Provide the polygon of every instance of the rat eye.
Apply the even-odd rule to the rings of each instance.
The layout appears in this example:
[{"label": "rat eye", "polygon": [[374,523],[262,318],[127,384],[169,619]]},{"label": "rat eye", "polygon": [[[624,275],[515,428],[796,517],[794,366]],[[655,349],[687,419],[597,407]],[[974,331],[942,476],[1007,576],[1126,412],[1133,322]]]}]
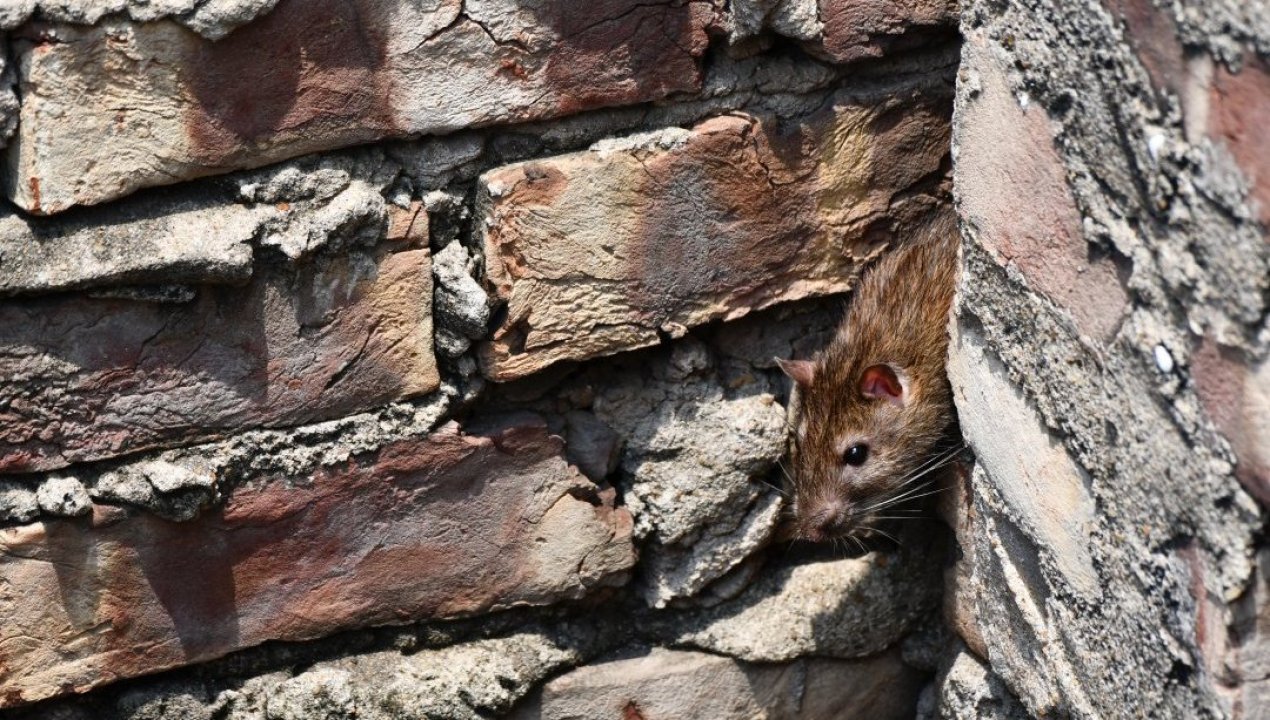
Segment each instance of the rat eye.
[{"label": "rat eye", "polygon": [[864,463],[868,456],[869,449],[867,445],[863,444],[857,444],[848,448],[843,455],[843,462],[849,465],[858,466]]}]

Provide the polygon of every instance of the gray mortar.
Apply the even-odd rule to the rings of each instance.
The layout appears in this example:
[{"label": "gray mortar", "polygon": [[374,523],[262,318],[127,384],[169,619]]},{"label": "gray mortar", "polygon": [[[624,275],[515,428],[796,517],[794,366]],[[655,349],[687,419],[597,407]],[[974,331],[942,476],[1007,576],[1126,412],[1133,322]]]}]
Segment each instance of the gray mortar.
[{"label": "gray mortar", "polygon": [[5,0],[5,6],[0,9],[0,30],[11,30],[32,17],[51,21],[90,25],[95,24],[108,16],[125,14],[136,22],[150,22],[170,18],[208,39],[220,39],[236,28],[271,10],[279,0]]},{"label": "gray mortar", "polygon": [[671,645],[696,648],[752,662],[781,662],[802,656],[832,657],[848,659],[869,656],[892,646],[928,618],[940,599],[939,578],[944,556],[942,537],[932,523],[907,527],[898,553],[871,553],[862,557],[807,563],[769,565],[739,597],[700,611],[664,617]]},{"label": "gray mortar", "polygon": [[36,493],[37,501],[41,511],[55,516],[70,517],[85,515],[91,511],[91,503],[89,495],[85,487],[77,478],[67,475],[57,475],[49,478],[40,485]]},{"label": "gray mortar", "polygon": [[457,357],[468,350],[472,342],[486,336],[490,304],[487,294],[474,277],[477,270],[469,252],[458,242],[451,242],[433,255],[432,270],[435,282],[433,297],[435,342],[438,353],[446,357]]},{"label": "gray mortar", "polygon": [[1265,0],[1157,0],[1158,6],[1171,10],[1182,40],[1189,45],[1206,49],[1218,59],[1237,69],[1243,63],[1245,50],[1250,46],[1263,56],[1270,56],[1270,3]]},{"label": "gray mortar", "polygon": [[16,481],[7,479],[0,479],[0,522],[7,524],[27,523],[38,517],[41,512],[37,498],[37,487],[27,482]]},{"label": "gray mortar", "polygon": [[286,211],[271,212],[263,221],[258,235],[261,246],[279,249],[292,262],[319,252],[339,253],[356,246],[371,247],[384,237],[388,220],[386,195],[394,195],[401,167],[377,148],[330,155],[301,158],[262,170],[235,175],[229,180],[237,186],[239,201],[255,207],[287,207]]},{"label": "gray mortar", "polygon": [[735,0],[728,15],[729,39],[734,45],[756,37],[766,30],[770,30],[782,36],[805,41],[816,40],[824,28],[819,18],[819,11],[815,0]]},{"label": "gray mortar", "polygon": [[339,669],[319,667],[279,683],[267,697],[264,703],[265,710],[264,715],[267,720],[352,720],[358,717],[351,672]]},{"label": "gray mortar", "polygon": [[595,414],[625,442],[619,466],[625,503],[635,517],[636,537],[643,541],[644,595],[650,605],[661,607],[672,600],[692,595],[723,575],[766,541],[774,530],[781,505],[780,498],[760,485],[785,450],[785,412],[761,381],[737,392],[725,392],[711,372],[712,360],[705,346],[691,337],[674,343],[668,356],[651,363],[651,378],[630,373],[601,389],[594,403]]}]

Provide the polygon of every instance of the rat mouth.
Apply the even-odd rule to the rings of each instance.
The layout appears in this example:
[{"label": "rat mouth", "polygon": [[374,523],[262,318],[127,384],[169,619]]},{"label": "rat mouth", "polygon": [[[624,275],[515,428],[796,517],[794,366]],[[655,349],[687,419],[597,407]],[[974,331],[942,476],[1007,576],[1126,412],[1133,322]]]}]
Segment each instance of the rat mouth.
[{"label": "rat mouth", "polygon": [[812,543],[835,543],[841,541],[848,541],[854,543],[881,538],[892,538],[892,534],[880,528],[891,518],[878,517],[874,512],[857,513],[832,507],[814,514],[799,518],[794,526],[792,536],[796,539]]},{"label": "rat mouth", "polygon": [[803,524],[800,533],[801,539],[814,543],[820,543],[857,538],[862,539],[873,534],[869,523],[856,518],[848,517],[818,518]]}]

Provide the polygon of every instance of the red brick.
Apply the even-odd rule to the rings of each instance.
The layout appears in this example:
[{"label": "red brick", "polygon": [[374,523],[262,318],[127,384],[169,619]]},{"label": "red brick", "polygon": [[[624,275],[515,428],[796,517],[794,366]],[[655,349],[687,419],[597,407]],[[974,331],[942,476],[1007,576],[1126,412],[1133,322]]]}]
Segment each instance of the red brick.
[{"label": "red brick", "polygon": [[542,424],[522,423],[482,436],[461,436],[452,426],[426,438],[405,439],[308,477],[260,478],[237,489],[224,506],[185,524],[97,505],[90,523],[54,521],[0,531],[0,691],[0,706],[15,705],[207,659],[269,640],[304,640],[350,628],[463,616],[578,597],[596,587],[621,582],[634,561],[630,516],[563,460],[560,438],[548,436]]},{"label": "red brick", "polygon": [[19,31],[14,44],[22,99],[20,128],[8,151],[9,192],[16,203],[33,213],[55,213],[74,205],[100,203],[145,187],[269,163],[302,154],[386,138],[448,132],[459,128],[557,117],[585,109],[640,103],[699,88],[707,28],[715,22],[716,8],[705,2],[610,0],[582,3],[516,0],[465,6],[457,0],[444,0],[430,7],[403,0],[283,0],[274,9],[218,41],[205,39],[170,20],[145,23],[103,22],[94,27],[34,25]]},{"label": "red brick", "polygon": [[1082,231],[1081,218],[1067,182],[1065,166],[1054,147],[1049,120],[1042,108],[1023,109],[1011,91],[1008,77],[982,38],[968,38],[964,52],[966,67],[978,73],[981,90],[964,104],[958,140],[958,189],[963,220],[977,230],[979,241],[1005,265],[1017,267],[1032,288],[1048,296],[1072,317],[1081,333],[1095,340],[1107,341],[1115,334],[1128,308],[1128,296],[1110,259],[1092,259]]},{"label": "red brick", "polygon": [[430,262],[426,249],[371,255],[355,253],[339,259],[314,261],[293,271],[262,271],[248,287],[200,287],[192,303],[170,304],[65,296],[0,303],[0,435],[0,473],[46,470],[149,448],[214,437],[226,431],[255,426],[284,426],[335,417],[436,389],[439,380],[432,349]]},{"label": "red brick", "polygon": [[1226,144],[1251,186],[1253,200],[1257,203],[1258,217],[1263,226],[1270,228],[1270,135],[1267,131],[1267,120],[1270,116],[1270,64],[1250,53],[1239,73],[1231,73],[1224,65],[1218,64],[1211,81],[1210,106],[1208,117],[1208,129],[1211,135]]},{"label": "red brick", "polygon": [[946,98],[888,100],[866,105],[843,97],[819,113],[795,123],[736,115],[708,119],[690,130],[672,129],[656,135],[598,144],[593,150],[498,168],[482,176],[480,188],[489,282],[496,297],[508,303],[508,314],[480,353],[486,375],[500,381],[526,375],[561,360],[579,360],[657,343],[660,333],[675,335],[684,328],[719,319],[731,319],[778,302],[845,291],[851,287],[863,261],[875,255],[888,240],[903,241],[913,207],[930,207],[948,149],[948,107]]},{"label": "red brick", "polygon": [[1177,33],[1178,29],[1169,9],[1162,9],[1155,6],[1151,0],[1105,0],[1109,10],[1124,21],[1129,41],[1148,73],[1153,84],[1158,90],[1178,94],[1183,91],[1187,76],[1185,52]]},{"label": "red brick", "polygon": [[829,58],[840,63],[881,56],[889,51],[899,50],[925,42],[933,35],[955,33],[958,22],[957,0],[819,0],[819,16],[823,25],[820,47]]},{"label": "red brick", "polygon": [[1258,366],[1250,365],[1237,351],[1222,347],[1210,338],[1205,338],[1193,354],[1191,373],[1197,393],[1206,412],[1229,441],[1237,457],[1236,475],[1248,491],[1266,505],[1270,505],[1270,361],[1264,361]]}]

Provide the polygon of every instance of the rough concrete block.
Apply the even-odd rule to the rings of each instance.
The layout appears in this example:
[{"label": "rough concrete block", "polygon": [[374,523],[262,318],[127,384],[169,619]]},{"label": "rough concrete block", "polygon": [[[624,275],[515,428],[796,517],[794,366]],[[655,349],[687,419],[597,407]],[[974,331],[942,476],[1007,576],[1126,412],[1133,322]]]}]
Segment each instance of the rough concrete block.
[{"label": "rough concrete block", "polygon": [[751,664],[711,654],[655,648],[644,655],[580,667],[547,683],[538,697],[532,697],[508,720],[550,720],[648,718],[710,718],[714,720],[823,720],[840,717],[911,719],[922,675],[903,664],[895,652],[859,661],[809,659],[780,664]]},{"label": "rough concrete block", "polygon": [[625,501],[635,515],[636,531],[643,543],[643,592],[646,603],[659,608],[676,599],[692,596],[737,566],[768,541],[774,532],[783,503],[761,483],[786,448],[784,411],[771,394],[755,391],[732,394],[698,373],[688,377],[675,372],[675,368],[708,362],[701,344],[686,338],[676,345],[667,361],[653,364],[654,379],[633,375],[602,389],[595,401],[595,413],[621,437],[624,447],[620,460]]},{"label": "rough concrete block", "polygon": [[807,655],[845,659],[859,658],[878,653],[897,642],[936,606],[939,594],[938,577],[943,554],[941,545],[915,533],[900,554],[874,552],[862,557],[770,568],[737,598],[691,616],[679,618],[674,645],[698,648],[753,662],[781,662]]}]

